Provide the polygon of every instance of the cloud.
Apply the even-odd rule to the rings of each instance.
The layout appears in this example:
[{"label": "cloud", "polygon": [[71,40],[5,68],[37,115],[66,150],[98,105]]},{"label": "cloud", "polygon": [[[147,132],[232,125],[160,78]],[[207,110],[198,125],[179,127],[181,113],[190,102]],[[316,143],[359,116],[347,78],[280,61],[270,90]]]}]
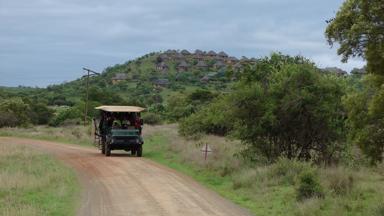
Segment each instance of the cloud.
[{"label": "cloud", "polygon": [[320,65],[335,65],[347,69],[364,64],[360,60],[354,61],[341,65],[334,49],[329,49],[323,34],[326,25],[325,20],[331,18],[343,0],[308,1],[300,0],[194,0],[143,0],[139,1],[127,0],[29,0],[10,1],[0,0],[0,76],[7,79],[0,79],[0,85],[14,86],[18,85],[45,86],[49,84],[77,78],[82,75],[81,67],[86,66],[101,71],[108,66],[124,62],[149,52],[170,49],[185,49],[223,50],[234,56],[262,57],[276,51],[294,55],[299,54],[309,57]]}]

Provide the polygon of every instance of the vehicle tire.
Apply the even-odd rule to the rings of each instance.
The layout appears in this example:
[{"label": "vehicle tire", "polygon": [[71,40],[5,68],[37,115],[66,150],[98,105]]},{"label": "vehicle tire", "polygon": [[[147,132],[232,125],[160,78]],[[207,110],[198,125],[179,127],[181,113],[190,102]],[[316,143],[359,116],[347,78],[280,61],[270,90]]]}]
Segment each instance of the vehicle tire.
[{"label": "vehicle tire", "polygon": [[101,144],[100,142],[101,147],[100,145],[101,153],[101,154],[105,154],[105,143],[106,143],[104,138],[101,138]]},{"label": "vehicle tire", "polygon": [[137,149],[137,155],[138,157],[142,157],[142,146],[139,146]]},{"label": "vehicle tire", "polygon": [[132,157],[134,155],[136,155],[137,151],[136,153],[136,149],[131,149],[131,153]]},{"label": "vehicle tire", "polygon": [[107,157],[111,155],[110,143],[109,145],[108,142],[105,146],[105,154]]},{"label": "vehicle tire", "polygon": [[104,154],[105,154],[105,143],[102,143],[101,146],[101,153]]}]

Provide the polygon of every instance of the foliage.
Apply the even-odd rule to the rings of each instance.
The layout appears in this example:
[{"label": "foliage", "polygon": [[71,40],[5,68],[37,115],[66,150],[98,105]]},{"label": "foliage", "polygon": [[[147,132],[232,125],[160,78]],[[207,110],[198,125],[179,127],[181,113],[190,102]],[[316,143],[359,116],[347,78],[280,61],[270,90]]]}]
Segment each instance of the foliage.
[{"label": "foliage", "polygon": [[181,134],[187,135],[200,132],[222,134],[230,132],[248,147],[244,155],[254,160],[261,155],[272,161],[282,156],[291,159],[295,158],[309,160],[326,161],[331,162],[343,148],[344,133],[344,113],[341,101],[345,88],[343,79],[332,75],[324,75],[309,61],[301,57],[290,57],[279,54],[275,54],[268,58],[262,59],[255,65],[249,65],[244,71],[240,80],[234,87],[233,92],[219,99],[183,121],[180,128]]},{"label": "foliage", "polygon": [[208,133],[220,135],[226,135],[233,127],[233,122],[229,119],[229,115],[225,113],[231,108],[225,97],[222,97],[215,100],[211,103],[197,112],[192,114],[187,118],[183,119],[180,124],[179,133],[185,136],[191,136],[202,133]]},{"label": "foliage", "polygon": [[2,100],[0,103],[0,127],[4,127],[7,126],[11,127],[20,126],[25,126],[31,123],[30,117],[28,115],[28,111],[30,110],[30,106],[24,102],[21,98],[12,98],[10,99]]},{"label": "foliage", "polygon": [[378,86],[377,83],[381,83],[384,78],[378,75],[367,75],[364,80],[363,90],[359,91],[355,91],[351,93],[344,99],[344,103],[348,111],[348,124],[350,128],[350,132],[349,134],[352,141],[357,144],[370,159],[372,163],[383,161],[384,143],[384,135],[383,131],[384,123],[384,86]]},{"label": "foliage", "polygon": [[384,149],[384,137],[383,132],[384,120],[383,116],[384,94],[384,89],[383,85],[384,81],[384,29],[383,25],[384,19],[384,3],[380,0],[372,0],[368,1],[362,0],[346,0],[338,12],[335,18],[331,20],[327,28],[326,33],[328,40],[331,45],[336,42],[341,43],[337,53],[343,57],[343,61],[347,61],[351,57],[359,56],[367,59],[367,71],[373,75],[366,76],[364,84],[359,91],[354,91],[349,94],[344,101],[348,112],[348,124],[350,128],[349,135],[352,141],[357,144],[370,159],[372,163],[382,161]]},{"label": "foliage", "polygon": [[35,124],[39,125],[48,124],[54,114],[54,111],[51,109],[47,107],[48,106],[42,103],[31,103],[30,106],[30,112],[29,116],[31,120],[32,123]]},{"label": "foliage", "polygon": [[343,61],[347,61],[348,58],[357,56],[364,57],[367,61],[367,70],[372,73],[384,75],[384,29],[383,25],[384,19],[384,5],[382,0],[346,0],[337,13],[335,18],[329,21],[329,24],[326,30],[326,34],[328,41],[331,45],[336,42],[341,43],[337,53],[343,57]]},{"label": "foliage", "polygon": [[323,197],[324,195],[322,186],[321,186],[316,173],[312,171],[309,171],[302,173],[299,180],[299,185],[296,191],[297,195],[297,200],[302,201],[302,200],[314,197]]},{"label": "foliage", "polygon": [[162,121],[161,115],[154,113],[150,112],[146,112],[142,114],[142,118],[145,125],[146,124],[153,125],[160,124]]},{"label": "foliage", "polygon": [[82,115],[81,109],[80,111],[78,107],[68,107],[70,108],[66,108],[59,111],[53,118],[49,124],[51,125],[49,126],[58,126],[64,124],[66,121],[71,120],[75,120],[78,122],[80,122],[80,118],[81,120],[83,113]]},{"label": "foliage", "polygon": [[207,105],[218,95],[208,90],[200,89],[196,90],[191,92],[187,94],[176,94],[168,99],[166,108],[167,110],[167,117],[173,121],[177,121],[189,116]]},{"label": "foliage", "polygon": [[310,163],[296,160],[291,160],[287,158],[283,157],[282,157],[277,159],[277,160],[274,164],[270,165],[270,167],[268,175],[272,178],[274,179],[278,179],[280,184],[284,184],[293,185],[297,182],[299,177],[305,172],[314,172],[314,168],[312,167]]}]

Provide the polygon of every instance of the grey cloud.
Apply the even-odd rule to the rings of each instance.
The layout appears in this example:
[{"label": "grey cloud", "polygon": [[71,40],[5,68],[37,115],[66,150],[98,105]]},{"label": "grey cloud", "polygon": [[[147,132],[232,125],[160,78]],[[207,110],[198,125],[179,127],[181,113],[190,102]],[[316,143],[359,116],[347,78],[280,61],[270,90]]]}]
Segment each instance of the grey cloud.
[{"label": "grey cloud", "polygon": [[49,84],[77,78],[82,75],[81,67],[87,66],[99,71],[108,66],[121,63],[152,51],[164,50],[169,48],[194,50],[198,48],[208,50],[222,50],[239,57],[243,55],[259,57],[268,55],[273,51],[281,51],[292,55],[300,54],[311,58],[320,65],[330,66],[335,65],[348,69],[365,64],[360,60],[355,60],[348,64],[341,64],[335,50],[329,48],[324,37],[325,20],[332,17],[343,0],[309,1],[299,0],[182,0],[143,0],[139,1],[127,0],[24,0],[12,1],[0,0],[0,78],[0,85],[18,85],[45,86]]}]

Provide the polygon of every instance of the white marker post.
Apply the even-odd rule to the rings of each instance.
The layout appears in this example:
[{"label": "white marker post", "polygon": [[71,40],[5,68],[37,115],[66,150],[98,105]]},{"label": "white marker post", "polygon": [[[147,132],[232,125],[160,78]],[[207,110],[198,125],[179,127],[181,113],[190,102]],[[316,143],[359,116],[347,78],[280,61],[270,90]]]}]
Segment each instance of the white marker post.
[{"label": "white marker post", "polygon": [[211,148],[209,147],[207,143],[206,142],[204,147],[203,145],[203,148],[200,150],[202,151],[204,155],[204,158],[206,161],[208,153],[212,152]]}]

